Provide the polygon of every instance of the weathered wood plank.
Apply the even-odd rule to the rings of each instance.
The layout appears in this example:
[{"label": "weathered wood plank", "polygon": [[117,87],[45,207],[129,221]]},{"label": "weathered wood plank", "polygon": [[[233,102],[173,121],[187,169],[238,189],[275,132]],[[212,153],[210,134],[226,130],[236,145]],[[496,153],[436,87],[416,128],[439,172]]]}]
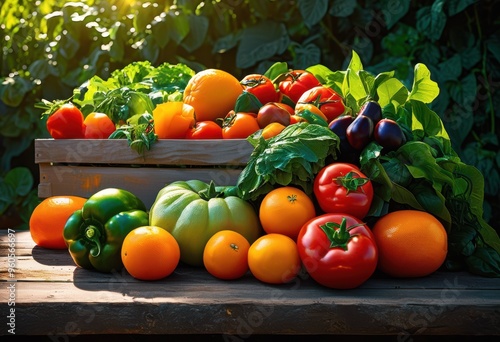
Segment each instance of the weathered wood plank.
[{"label": "weathered wood plank", "polygon": [[153,144],[151,150],[145,150],[144,155],[140,155],[128,146],[128,142],[124,139],[35,139],[35,163],[109,164],[172,165],[245,165],[253,149],[252,145],[244,139],[209,139],[203,140],[169,139],[159,140]]},{"label": "weathered wood plank", "polygon": [[[16,257],[14,278],[9,280],[6,268],[0,268],[2,287],[0,301],[5,303],[12,298],[6,287],[15,283],[16,334],[21,335],[50,335],[58,339],[80,334],[227,334],[227,338],[244,338],[257,334],[282,334],[395,335],[405,337],[416,335],[500,335],[500,280],[476,276],[463,272],[437,272],[428,277],[413,279],[396,279],[377,274],[360,287],[352,290],[334,290],[320,286],[304,274],[289,284],[273,285],[261,283],[249,273],[241,279],[230,281],[217,280],[203,269],[181,265],[171,276],[158,281],[150,282],[133,279],[125,270],[112,275],[76,268],[66,250],[49,250],[35,246],[28,231],[15,233],[15,247]],[[0,233],[0,262],[5,266],[10,244],[6,230]]]},{"label": "weathered wood plank", "polygon": [[207,182],[213,181],[218,185],[232,185],[236,183],[241,170],[234,167],[206,168],[173,168],[151,167],[114,167],[102,166],[98,167],[67,165],[54,165],[43,163],[38,165],[40,170],[40,183],[38,187],[38,197],[43,198],[59,195],[73,195],[87,198],[99,190],[110,187],[116,187],[130,191],[140,198],[148,207],[152,205],[159,190],[169,183],[178,180],[186,180],[195,179]]}]

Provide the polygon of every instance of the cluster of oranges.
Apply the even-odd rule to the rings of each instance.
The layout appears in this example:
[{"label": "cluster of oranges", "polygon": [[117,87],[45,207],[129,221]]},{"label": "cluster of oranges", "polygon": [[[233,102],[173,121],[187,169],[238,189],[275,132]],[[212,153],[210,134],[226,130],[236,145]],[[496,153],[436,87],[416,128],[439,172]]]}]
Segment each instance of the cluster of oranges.
[{"label": "cluster of oranges", "polygon": [[[228,280],[240,278],[249,273],[262,282],[274,284],[287,283],[299,275],[302,266],[297,247],[297,237],[302,227],[317,216],[313,200],[299,188],[284,186],[270,191],[261,201],[258,214],[264,234],[251,244],[239,233],[228,230],[219,231],[210,238],[205,247],[203,257],[204,265],[207,271],[216,278]],[[447,240],[446,231],[437,219],[429,213],[412,210],[401,210],[392,212],[380,218],[372,228],[379,251],[378,269],[393,277],[411,277],[428,275],[438,269],[445,260],[447,248]],[[135,229],[127,235],[123,243],[121,253],[123,264],[128,273],[135,278],[143,280],[158,280],[168,276],[174,272],[180,261],[180,253],[179,246],[174,237],[164,229],[153,226],[144,226]],[[35,209],[30,220],[30,232],[35,243],[41,247],[53,249],[64,249],[67,247],[61,234],[68,217],[75,211],[81,208],[85,202],[84,198],[73,196],[54,196],[43,200]]]}]

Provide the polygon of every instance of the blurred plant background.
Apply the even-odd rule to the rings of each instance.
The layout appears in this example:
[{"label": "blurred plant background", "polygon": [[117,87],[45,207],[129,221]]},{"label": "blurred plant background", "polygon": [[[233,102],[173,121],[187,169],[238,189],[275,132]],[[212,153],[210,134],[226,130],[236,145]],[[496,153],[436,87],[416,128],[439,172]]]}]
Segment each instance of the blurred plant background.
[{"label": "blurred plant background", "polygon": [[451,137],[454,148],[465,163],[476,166],[485,176],[485,219],[498,231],[500,216],[500,155],[499,151],[500,83],[500,20],[497,14],[500,10],[500,0],[427,0],[421,1],[399,0],[299,0],[295,1],[241,0],[174,1],[110,0],[65,1],[59,0],[3,0],[0,9],[1,60],[0,67],[0,214],[8,227],[26,227],[32,209],[37,202],[38,167],[34,163],[34,139],[48,137],[41,113],[34,105],[42,99],[53,100],[70,98],[73,90],[94,75],[107,78],[113,70],[123,67],[134,61],[147,60],[156,65],[166,62],[186,64],[196,71],[211,67],[225,70],[240,78],[249,73],[263,72],[275,61],[286,61],[291,68],[299,69],[320,63],[334,70],[344,69],[353,49],[359,54],[366,69],[374,73],[395,70],[397,77],[411,88],[413,66],[421,61],[432,71],[432,79],[438,82],[441,92],[432,107],[441,117]]}]

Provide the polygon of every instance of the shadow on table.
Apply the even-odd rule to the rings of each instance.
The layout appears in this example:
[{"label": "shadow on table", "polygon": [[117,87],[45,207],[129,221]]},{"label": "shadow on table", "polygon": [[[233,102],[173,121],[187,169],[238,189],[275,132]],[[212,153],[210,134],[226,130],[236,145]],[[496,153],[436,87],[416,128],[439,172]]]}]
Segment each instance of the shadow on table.
[{"label": "shadow on table", "polygon": [[63,266],[65,265],[70,266],[75,265],[67,249],[58,250],[52,249],[49,250],[35,245],[32,249],[32,256],[35,261],[41,264],[49,266]]}]

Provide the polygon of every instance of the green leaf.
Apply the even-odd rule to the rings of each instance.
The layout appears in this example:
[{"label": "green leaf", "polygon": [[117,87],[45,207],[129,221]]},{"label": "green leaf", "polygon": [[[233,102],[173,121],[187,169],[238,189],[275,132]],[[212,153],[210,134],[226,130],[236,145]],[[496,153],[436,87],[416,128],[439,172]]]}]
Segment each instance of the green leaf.
[{"label": "green leaf", "polygon": [[16,167],[12,169],[5,175],[4,182],[11,185],[16,195],[21,196],[26,196],[31,190],[34,184],[34,180],[30,170],[26,167]]},{"label": "green leaf", "polygon": [[449,140],[448,134],[439,116],[434,112],[425,104],[419,101],[414,100],[410,100],[407,106],[411,107],[412,119],[412,131],[416,131],[421,130],[428,136],[438,136],[443,138]]},{"label": "green leaf", "polygon": [[475,74],[470,73],[461,79],[454,82],[448,83],[448,90],[451,98],[461,106],[466,108],[471,107],[476,99],[477,91],[478,88]]},{"label": "green leaf", "polygon": [[408,12],[410,4],[410,0],[401,0],[397,1],[389,0],[380,1],[380,5],[382,13],[384,17],[387,29],[390,29],[404,17]]},{"label": "green leaf", "polygon": [[438,77],[441,82],[452,80],[457,80],[462,72],[462,66],[461,59],[459,54],[455,54],[438,65],[439,71]]},{"label": "green leaf", "polygon": [[298,6],[299,10],[306,26],[311,27],[318,23],[323,18],[327,11],[328,7],[328,0],[298,0]]},{"label": "green leaf", "polygon": [[183,13],[175,11],[169,11],[166,18],[168,25],[171,29],[167,33],[172,40],[177,44],[180,44],[183,39],[187,36],[190,30],[190,23],[188,17]]},{"label": "green leaf", "polygon": [[485,40],[485,44],[488,50],[499,63],[500,61],[500,40],[496,35],[492,35],[487,39]]},{"label": "green leaf", "polygon": [[436,82],[432,81],[430,77],[431,74],[428,68],[422,63],[415,64],[414,73],[414,79],[412,89],[409,96],[408,100],[416,100],[420,101],[424,103],[429,103],[433,101],[439,94],[439,88]]},{"label": "green leaf", "polygon": [[237,182],[237,186],[243,199],[255,200],[276,186],[293,185],[300,187],[308,194],[312,193],[312,181],[315,175],[325,164],[326,157],[334,157],[338,147],[339,139],[328,127],[304,122],[288,126],[279,134],[267,140],[252,136],[247,139],[255,147],[246,166],[242,171]]},{"label": "green leaf", "polygon": [[260,107],[262,107],[262,104],[257,97],[253,94],[247,91],[243,91],[238,97],[235,104],[234,109],[236,113],[240,112],[244,112],[257,113]]},{"label": "green leaf", "polygon": [[329,13],[331,16],[338,17],[347,17],[354,13],[354,11],[357,5],[357,1],[355,0],[334,0],[330,8]]},{"label": "green leaf", "polygon": [[454,178],[451,173],[441,168],[437,163],[428,144],[416,141],[410,141],[397,150],[397,157],[405,161],[406,166],[411,174],[413,178],[421,178],[425,179],[431,183],[436,192],[441,192],[443,186],[448,185],[452,186],[454,182]]},{"label": "green leaf", "polygon": [[408,97],[408,90],[398,79],[394,78],[388,78],[384,83],[379,84],[376,90],[378,98],[378,102],[382,108],[389,104],[395,103],[401,105],[405,103]]},{"label": "green leaf", "polygon": [[204,16],[194,15],[189,15],[188,17],[189,25],[190,29],[188,34],[182,42],[181,45],[183,47],[189,52],[191,53],[198,49],[205,41],[207,34],[208,30],[209,22],[208,18]]},{"label": "green leaf", "polygon": [[293,64],[296,69],[305,69],[310,66],[319,63],[321,59],[321,50],[316,44],[310,43],[306,45],[300,45],[296,47],[294,51],[295,53]]},{"label": "green leaf", "polygon": [[455,0],[453,1],[447,1],[447,13],[450,17],[455,15],[463,11],[469,6],[477,2],[477,0]]},{"label": "green leaf", "polygon": [[286,62],[277,62],[273,64],[272,64],[264,74],[264,76],[265,76],[272,80],[276,79],[276,78],[285,73],[289,71],[289,70],[288,66]]},{"label": "green leaf", "polygon": [[212,54],[224,53],[229,50],[235,47],[239,42],[241,38],[241,34],[239,32],[235,33],[230,33],[217,39],[214,44],[212,50]]},{"label": "green leaf", "polygon": [[442,9],[443,5],[443,0],[435,0],[432,6],[427,6],[422,8],[417,11],[417,22],[416,24],[417,30],[421,32],[426,36],[433,42],[440,38],[446,24],[446,20],[447,18]]},{"label": "green leaf", "polygon": [[170,39],[170,37],[168,34],[164,34],[170,30],[170,28],[167,21],[165,16],[158,16],[152,21],[151,25],[151,29],[152,35],[154,38],[157,44],[160,48],[164,48],[168,43]]},{"label": "green leaf", "polygon": [[238,68],[248,68],[260,61],[270,58],[277,54],[282,54],[288,47],[290,43],[290,39],[288,33],[284,24],[272,21],[262,21],[253,26],[248,27],[243,31],[236,55],[236,64]]},{"label": "green leaf", "polygon": [[17,107],[21,104],[24,97],[27,93],[33,89],[33,84],[26,79],[19,76],[12,77],[3,78],[0,84],[0,97],[3,103],[9,106],[13,107]]}]

